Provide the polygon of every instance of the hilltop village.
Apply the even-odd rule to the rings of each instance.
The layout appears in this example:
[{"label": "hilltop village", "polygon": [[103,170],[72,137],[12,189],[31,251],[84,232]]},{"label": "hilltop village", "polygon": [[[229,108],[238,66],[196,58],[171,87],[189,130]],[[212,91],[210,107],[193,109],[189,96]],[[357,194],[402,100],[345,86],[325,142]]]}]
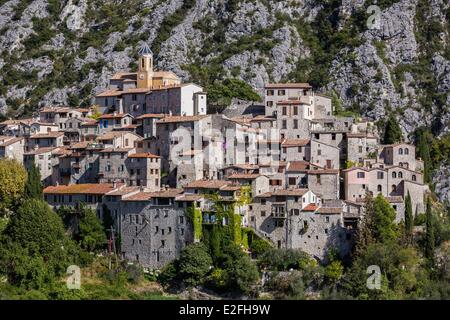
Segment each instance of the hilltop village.
[{"label": "hilltop village", "polygon": [[263,113],[228,117],[222,114],[208,114],[207,94],[200,85],[184,83],[172,72],[154,71],[152,51],[145,45],[139,50],[138,72],[115,73],[105,91],[95,96],[95,105],[90,108],[72,108],[61,106],[45,106],[39,110],[39,116],[31,119],[7,120],[0,124],[0,157],[17,159],[28,169],[35,165],[39,170],[44,188],[44,199],[53,207],[85,205],[95,210],[100,219],[112,218],[115,237],[121,238],[118,253],[123,259],[137,262],[148,269],[159,269],[177,257],[185,246],[202,240],[202,227],[216,224],[233,225],[236,230],[234,241],[246,250],[251,236],[267,240],[273,247],[301,249],[318,260],[324,260],[329,249],[336,249],[344,257],[351,248],[359,222],[364,213],[364,202],[367,194],[382,194],[395,209],[397,223],[404,219],[406,194],[411,194],[414,215],[424,212],[424,198],[428,190],[423,177],[423,161],[415,158],[415,146],[405,143],[381,145],[375,124],[360,118],[335,116],[330,97],[314,92],[308,83],[269,83],[265,85]]}]

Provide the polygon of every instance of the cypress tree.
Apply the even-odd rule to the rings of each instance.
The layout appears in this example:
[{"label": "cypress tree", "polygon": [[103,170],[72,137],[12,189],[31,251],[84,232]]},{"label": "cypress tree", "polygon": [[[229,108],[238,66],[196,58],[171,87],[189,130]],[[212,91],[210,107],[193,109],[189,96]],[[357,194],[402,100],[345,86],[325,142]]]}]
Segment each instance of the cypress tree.
[{"label": "cypress tree", "polygon": [[434,257],[435,241],[434,224],[433,226],[432,216],[431,203],[430,198],[427,199],[426,216],[426,225],[425,246],[425,255],[428,259],[431,265],[435,264],[434,263]]},{"label": "cypress tree", "polygon": [[417,156],[421,158],[424,162],[424,181],[428,183],[431,181],[432,164],[429,145],[430,145],[430,135],[425,128],[421,128],[416,131],[415,137],[416,135],[416,144],[417,148],[416,150]]},{"label": "cypress tree", "polygon": [[28,199],[42,199],[43,197],[42,190],[43,192],[43,187],[41,182],[41,178],[39,170],[36,165],[33,165],[29,171],[25,187],[25,197]]},{"label": "cypress tree", "polygon": [[357,229],[354,253],[357,257],[363,254],[368,245],[372,244],[374,241],[372,233],[374,209],[374,203],[372,195],[367,192],[365,200],[365,214],[359,225]]},{"label": "cypress tree", "polygon": [[398,123],[393,115],[391,115],[388,119],[385,127],[383,143],[386,144],[392,144],[400,142],[402,139],[402,132],[398,124]]},{"label": "cypress tree", "polygon": [[405,233],[408,238],[412,235],[413,225],[413,215],[411,197],[409,191],[408,192],[405,201]]}]

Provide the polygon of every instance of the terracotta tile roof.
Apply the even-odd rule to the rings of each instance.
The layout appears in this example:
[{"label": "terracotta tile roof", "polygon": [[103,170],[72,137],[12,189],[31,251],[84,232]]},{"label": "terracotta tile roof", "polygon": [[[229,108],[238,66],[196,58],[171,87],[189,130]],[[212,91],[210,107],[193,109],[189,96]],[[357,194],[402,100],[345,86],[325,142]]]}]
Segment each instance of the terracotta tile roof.
[{"label": "terracotta tile roof", "polygon": [[257,197],[262,197],[281,196],[302,196],[310,190],[306,189],[278,189],[280,190],[276,190],[273,192],[269,192],[256,196]]},{"label": "terracotta tile roof", "polygon": [[175,201],[199,201],[203,199],[204,199],[204,197],[203,195],[193,194],[185,194],[181,196],[176,198]]},{"label": "terracotta tile roof", "polygon": [[236,164],[226,167],[229,168],[236,168],[248,170],[252,170],[259,169],[259,166],[255,164]]},{"label": "terracotta tile roof", "polygon": [[186,122],[199,121],[209,116],[207,115],[197,115],[195,116],[167,116],[156,122],[159,123],[169,123]]},{"label": "terracotta tile roof", "polygon": [[284,140],[281,145],[283,146],[281,147],[286,147],[286,148],[290,147],[294,147],[305,146],[309,144],[310,142],[310,140],[308,139],[293,139],[289,140]]},{"label": "terracotta tile roof", "polygon": [[98,122],[96,120],[92,119],[90,120],[86,120],[85,122],[81,123],[81,126],[94,126],[98,125]]},{"label": "terracotta tile roof", "polygon": [[106,195],[115,196],[121,196],[136,192],[140,190],[140,187],[138,186],[124,186],[117,189],[111,191],[106,194]]},{"label": "terracotta tile roof", "polygon": [[319,208],[316,204],[311,203],[309,204],[302,209],[302,211],[310,211],[314,212],[315,211]]},{"label": "terracotta tile roof", "polygon": [[284,100],[280,101],[277,101],[276,104],[279,105],[298,105],[307,103],[306,101],[298,100]]},{"label": "terracotta tile roof", "polygon": [[250,119],[250,122],[257,122],[272,121],[276,121],[276,118],[269,117],[262,115],[257,115],[259,116],[255,116],[255,117]]},{"label": "terracotta tile roof", "polygon": [[91,142],[85,141],[81,142],[78,142],[70,145],[70,148],[73,149],[83,149],[87,148],[90,143]]},{"label": "terracotta tile roof", "polygon": [[148,88],[132,88],[122,91],[122,94],[145,94],[149,92],[151,90]]},{"label": "terracotta tile roof", "polygon": [[108,148],[101,150],[100,153],[119,153],[130,152],[128,151],[135,149],[133,148]]},{"label": "terracotta tile roof", "polygon": [[150,118],[162,118],[166,116],[163,114],[145,114],[143,115],[142,115],[136,118],[138,120]]},{"label": "terracotta tile roof", "polygon": [[322,207],[318,209],[317,213],[322,214],[340,214],[342,212],[342,208],[338,207]]},{"label": "terracotta tile roof", "polygon": [[51,131],[46,133],[41,134],[37,134],[33,135],[30,136],[30,139],[34,139],[51,138],[56,138],[64,135],[64,132],[55,131]]},{"label": "terracotta tile roof", "polygon": [[152,192],[141,192],[143,191],[139,192],[123,198],[122,201],[147,201],[151,200],[152,196],[151,197]]},{"label": "terracotta tile roof", "polygon": [[229,181],[219,180],[198,180],[192,182],[188,184],[185,188],[189,188],[208,189],[219,189],[224,186],[230,184],[230,182]]},{"label": "terracotta tile roof", "polygon": [[288,172],[305,171],[306,171],[310,169],[310,163],[306,161],[292,161],[288,162],[287,170]]},{"label": "terracotta tile roof", "polygon": [[350,138],[363,138],[372,139],[376,139],[376,137],[375,136],[371,136],[365,133],[347,133],[347,137]]},{"label": "terracotta tile roof", "polygon": [[310,83],[269,83],[265,85],[266,90],[267,89],[272,89],[281,88],[279,89],[288,88],[293,88],[308,89],[312,87],[308,84]]},{"label": "terracotta tile roof", "polygon": [[128,155],[129,158],[159,158],[161,157],[148,152],[144,153],[136,153]]},{"label": "terracotta tile roof", "polygon": [[324,174],[339,174],[339,170],[337,169],[323,169],[319,170],[310,170],[309,169],[308,174],[317,174],[315,175]]},{"label": "terracotta tile roof", "polygon": [[229,179],[255,179],[261,176],[260,174],[256,173],[251,173],[247,174],[243,173],[234,173],[236,174],[232,174],[227,177]]},{"label": "terracotta tile roof", "polygon": [[44,189],[44,194],[90,194],[103,195],[115,189],[112,184],[74,184],[70,185],[50,186]]},{"label": "terracotta tile roof", "polygon": [[9,139],[4,142],[0,144],[0,147],[6,147],[18,142],[22,141],[25,138],[21,137],[19,137],[15,138]]},{"label": "terracotta tile roof", "polygon": [[41,109],[38,111],[41,113],[64,113],[69,112],[74,110],[76,110],[69,107],[45,107]]},{"label": "terracotta tile roof", "polygon": [[403,197],[401,196],[389,196],[391,197],[386,197],[386,200],[391,203],[403,203]]},{"label": "terracotta tile roof", "polygon": [[127,116],[133,117],[130,114],[126,113],[127,114],[123,113],[118,113],[116,114],[105,114],[99,117],[99,119],[114,119],[123,118]]},{"label": "terracotta tile roof", "polygon": [[183,193],[183,189],[166,189],[168,190],[164,190],[153,192],[148,192],[144,191],[127,197],[121,200],[124,201],[147,201],[153,198],[175,198]]},{"label": "terracotta tile roof", "polygon": [[127,131],[109,131],[111,132],[107,132],[102,135],[98,137],[97,136],[97,140],[109,140],[113,139],[117,137],[120,137],[128,133]]},{"label": "terracotta tile roof", "polygon": [[40,148],[24,153],[24,155],[36,155],[44,153],[52,152],[54,150],[59,148],[53,147],[43,147],[45,148]]},{"label": "terracotta tile roof", "polygon": [[96,97],[109,97],[120,96],[122,93],[122,91],[116,90],[108,90],[103,92],[102,92],[96,95]]},{"label": "terracotta tile roof", "polygon": [[123,72],[119,72],[117,73],[116,73],[109,79],[114,80],[131,79],[137,80],[137,73]]},{"label": "terracotta tile roof", "polygon": [[222,191],[237,191],[241,189],[241,186],[239,185],[226,185],[222,187],[219,189]]}]

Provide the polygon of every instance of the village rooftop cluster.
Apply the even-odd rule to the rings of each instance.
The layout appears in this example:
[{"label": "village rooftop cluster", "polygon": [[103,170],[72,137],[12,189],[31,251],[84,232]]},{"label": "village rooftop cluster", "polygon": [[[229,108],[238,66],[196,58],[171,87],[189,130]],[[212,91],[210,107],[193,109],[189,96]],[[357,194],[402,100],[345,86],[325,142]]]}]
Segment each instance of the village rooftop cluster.
[{"label": "village rooftop cluster", "polygon": [[204,224],[231,224],[227,217],[217,218],[217,203],[232,210],[242,228],[249,229],[275,247],[301,249],[320,261],[332,247],[344,256],[350,250],[358,224],[364,213],[364,201],[367,193],[383,195],[397,212],[396,221],[400,222],[405,216],[405,196],[410,192],[414,214],[424,212],[424,197],[428,190],[423,177],[423,161],[415,158],[415,146],[408,144],[381,145],[376,126],[368,120],[335,116],[330,97],[314,92],[308,83],[278,83],[265,85],[263,113],[228,118],[224,114],[207,114],[207,94],[202,87],[192,83],[184,83],[172,72],[154,71],[153,55],[145,44],[139,51],[138,72],[115,74],[110,80],[109,88],[95,97],[95,108],[72,108],[60,106],[46,106],[40,109],[38,118],[5,121],[0,124],[0,157],[17,159],[29,170],[33,165],[38,166],[44,186],[44,198],[52,207],[85,205],[95,210],[99,218],[112,217],[116,234],[121,240],[119,251],[120,256],[150,269],[159,269],[177,257],[185,246],[202,240],[196,228]]}]

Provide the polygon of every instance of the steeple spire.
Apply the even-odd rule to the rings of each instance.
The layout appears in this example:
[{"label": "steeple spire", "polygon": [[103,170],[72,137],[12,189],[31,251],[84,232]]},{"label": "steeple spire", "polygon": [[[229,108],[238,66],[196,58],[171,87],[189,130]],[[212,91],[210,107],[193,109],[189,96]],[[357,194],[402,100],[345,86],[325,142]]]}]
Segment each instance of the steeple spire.
[{"label": "steeple spire", "polygon": [[144,42],[141,46],[138,52],[140,56],[146,56],[148,55],[153,56],[153,54],[150,48],[147,43]]}]

